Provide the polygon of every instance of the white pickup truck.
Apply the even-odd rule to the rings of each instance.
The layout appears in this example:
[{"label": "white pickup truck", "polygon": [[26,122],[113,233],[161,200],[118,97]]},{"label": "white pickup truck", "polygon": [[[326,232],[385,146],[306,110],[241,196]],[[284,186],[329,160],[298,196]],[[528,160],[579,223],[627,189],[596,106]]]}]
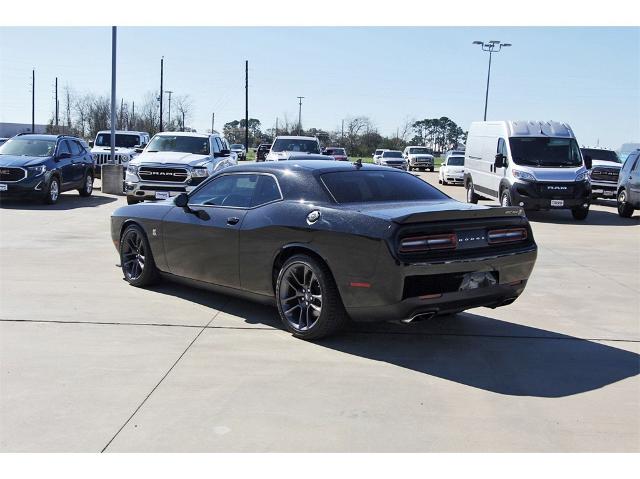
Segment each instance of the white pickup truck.
[{"label": "white pickup truck", "polygon": [[228,143],[219,133],[203,134],[188,132],[163,132],[155,135],[143,151],[128,164],[125,180],[125,190],[128,204],[134,204],[144,200],[157,200],[164,199],[192,190],[209,176],[223,168],[237,164],[237,156],[230,152]]}]

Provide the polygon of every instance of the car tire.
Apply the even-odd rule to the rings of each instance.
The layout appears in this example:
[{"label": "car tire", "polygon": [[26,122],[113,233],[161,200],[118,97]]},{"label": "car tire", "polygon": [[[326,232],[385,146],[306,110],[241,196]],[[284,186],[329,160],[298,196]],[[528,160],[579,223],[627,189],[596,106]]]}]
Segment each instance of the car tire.
[{"label": "car tire", "polygon": [[301,254],[292,256],[284,263],[279,272],[276,282],[276,301],[280,318],[286,329],[298,338],[308,340],[316,340],[335,333],[345,326],[348,320],[339,292],[329,268],[323,263],[307,255]]},{"label": "car tire", "polygon": [[126,281],[133,286],[138,287],[144,287],[154,283],[158,280],[159,275],[148,240],[145,233],[141,227],[137,225],[130,225],[123,232],[120,239],[120,264]]},{"label": "car tire", "polygon": [[429,169],[430,172],[434,172],[434,167],[432,167],[430,168]]},{"label": "car tire", "polygon": [[579,207],[578,207],[571,210],[573,218],[576,220],[585,220],[587,217],[589,212],[589,208]]},{"label": "car tire", "polygon": [[83,187],[79,189],[78,190],[79,193],[81,197],[88,197],[92,194],[93,188],[93,174],[90,172],[88,172],[85,177],[84,180]]},{"label": "car tire", "polygon": [[634,209],[632,205],[627,202],[627,194],[625,189],[621,189],[617,197],[617,207],[619,216],[624,218],[628,218],[633,215]]},{"label": "car tire", "polygon": [[512,206],[512,201],[510,193],[508,189],[504,189],[501,194],[501,198],[500,202],[501,206],[505,207],[509,207]]},{"label": "car tire", "polygon": [[141,201],[134,198],[127,196],[127,198],[126,200],[128,205],[132,205],[137,204]]},{"label": "car tire", "polygon": [[478,199],[479,199],[478,195],[475,193],[474,186],[472,180],[468,180],[467,184],[466,185],[466,197],[467,203],[476,204],[478,203]]},{"label": "car tire", "polygon": [[60,195],[60,182],[58,176],[52,176],[52,177],[46,190],[44,198],[44,203],[50,205],[57,203]]}]

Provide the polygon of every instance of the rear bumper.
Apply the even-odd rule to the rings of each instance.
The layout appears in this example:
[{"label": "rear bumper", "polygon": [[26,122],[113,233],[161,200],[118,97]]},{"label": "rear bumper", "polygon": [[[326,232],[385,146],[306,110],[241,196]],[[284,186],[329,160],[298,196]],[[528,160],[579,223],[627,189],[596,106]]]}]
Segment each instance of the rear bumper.
[{"label": "rear bumper", "polygon": [[[511,185],[510,189],[511,201],[513,205],[521,206],[528,210],[572,209],[590,204],[591,196],[591,185],[587,182],[577,182],[571,185],[573,191],[571,195],[561,194],[546,194],[540,193],[540,183],[524,182],[518,181]],[[562,206],[552,205],[552,200],[562,200]]]}]

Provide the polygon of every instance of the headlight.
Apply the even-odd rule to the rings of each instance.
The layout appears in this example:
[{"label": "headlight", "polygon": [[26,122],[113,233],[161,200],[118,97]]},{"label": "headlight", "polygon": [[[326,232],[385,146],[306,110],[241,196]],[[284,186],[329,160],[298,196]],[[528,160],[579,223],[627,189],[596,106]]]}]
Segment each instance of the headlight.
[{"label": "headlight", "polygon": [[536,179],[533,174],[513,169],[512,172],[514,177],[517,179],[525,181],[536,181]]},{"label": "headlight", "polygon": [[38,176],[44,173],[47,169],[46,165],[40,165],[36,166],[28,167],[29,172],[33,173],[34,176]]},{"label": "headlight", "polygon": [[136,165],[128,164],[126,172],[134,175],[137,175],[138,171],[138,166]]},{"label": "headlight", "polygon": [[194,167],[192,170],[192,177],[204,177],[208,176],[208,171],[206,167]]},{"label": "headlight", "polygon": [[577,182],[584,181],[589,179],[588,171],[584,171],[586,172],[579,173],[576,177],[575,181]]}]

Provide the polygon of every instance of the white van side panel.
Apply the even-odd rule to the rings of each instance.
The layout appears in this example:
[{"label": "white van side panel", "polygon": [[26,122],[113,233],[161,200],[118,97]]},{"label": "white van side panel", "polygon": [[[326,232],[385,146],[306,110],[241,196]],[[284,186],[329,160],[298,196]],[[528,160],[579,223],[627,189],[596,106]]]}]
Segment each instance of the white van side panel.
[{"label": "white van side panel", "polygon": [[487,198],[498,198],[499,183],[505,174],[505,169],[501,168],[494,172],[493,167],[497,150],[499,138],[503,138],[508,144],[508,134],[506,122],[473,122],[470,127],[467,139],[465,158],[465,171],[471,176],[476,193]]}]

